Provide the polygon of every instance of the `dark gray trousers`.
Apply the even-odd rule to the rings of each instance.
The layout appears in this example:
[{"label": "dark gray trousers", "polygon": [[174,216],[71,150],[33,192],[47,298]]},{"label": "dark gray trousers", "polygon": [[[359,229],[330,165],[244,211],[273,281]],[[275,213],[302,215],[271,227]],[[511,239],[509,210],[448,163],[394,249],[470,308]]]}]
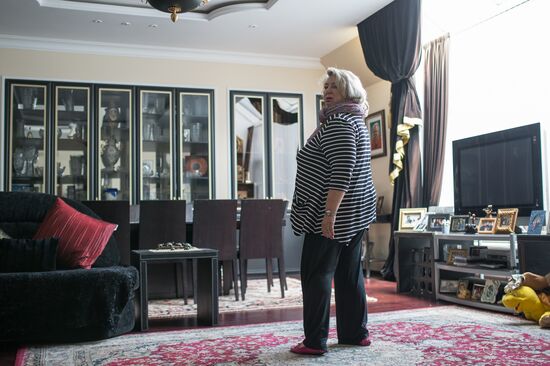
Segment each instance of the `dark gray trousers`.
[{"label": "dark gray trousers", "polygon": [[367,323],[367,305],[361,259],[361,244],[364,230],[360,230],[351,240],[348,246],[317,234],[305,234],[301,260],[301,276],[303,299],[303,313],[305,338],[304,343],[307,347],[319,349],[326,349],[329,329],[331,291],[334,277],[338,341],[342,344],[356,344],[368,336]]}]

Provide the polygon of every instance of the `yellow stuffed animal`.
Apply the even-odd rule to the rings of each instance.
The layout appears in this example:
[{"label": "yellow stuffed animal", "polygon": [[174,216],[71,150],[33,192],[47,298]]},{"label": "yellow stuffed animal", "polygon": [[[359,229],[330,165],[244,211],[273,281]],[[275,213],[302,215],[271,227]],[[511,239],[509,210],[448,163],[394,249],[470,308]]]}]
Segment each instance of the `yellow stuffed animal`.
[{"label": "yellow stuffed animal", "polygon": [[523,313],[526,318],[530,320],[537,321],[542,328],[550,328],[550,299],[548,295],[544,293],[538,293],[530,287],[525,286],[521,286],[510,291],[503,296],[502,302],[505,307],[513,309],[517,313]]}]

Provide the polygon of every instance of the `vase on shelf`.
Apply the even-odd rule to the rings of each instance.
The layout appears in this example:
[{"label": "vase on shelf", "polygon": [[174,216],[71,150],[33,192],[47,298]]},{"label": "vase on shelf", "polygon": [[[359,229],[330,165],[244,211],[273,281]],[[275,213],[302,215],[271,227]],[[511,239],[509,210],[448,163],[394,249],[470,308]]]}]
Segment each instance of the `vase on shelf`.
[{"label": "vase on shelf", "polygon": [[117,142],[115,138],[111,137],[105,143],[102,148],[101,155],[101,159],[104,165],[106,170],[114,170],[114,166],[118,161],[120,157],[120,150],[117,146]]}]

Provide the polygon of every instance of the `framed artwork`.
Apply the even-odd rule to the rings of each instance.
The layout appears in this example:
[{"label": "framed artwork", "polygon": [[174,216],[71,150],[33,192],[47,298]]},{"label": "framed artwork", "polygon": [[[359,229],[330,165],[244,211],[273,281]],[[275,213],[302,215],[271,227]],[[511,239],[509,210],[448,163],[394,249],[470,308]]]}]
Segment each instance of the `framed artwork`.
[{"label": "framed artwork", "polygon": [[319,116],[321,110],[324,106],[324,103],[323,96],[319,94],[317,94],[316,97],[316,102],[317,120],[317,126],[319,126],[320,125]]},{"label": "framed artwork", "polygon": [[479,219],[478,228],[478,233],[481,234],[494,234],[495,232],[497,219],[493,217],[485,217]]},{"label": "framed artwork", "polygon": [[449,280],[441,279],[440,282],[439,292],[442,293],[457,293],[458,287],[458,280]]},{"label": "framed artwork", "polygon": [[483,291],[485,286],[481,284],[473,284],[473,286],[471,296],[471,300],[476,301],[480,301]]},{"label": "framed artwork", "polygon": [[450,214],[428,214],[428,216],[427,231],[438,232],[442,232],[445,221],[449,220]]},{"label": "framed artwork", "polygon": [[516,221],[518,214],[518,208],[508,208],[506,209],[498,209],[497,214],[495,232],[500,233],[513,233],[515,227]]},{"label": "framed artwork", "polygon": [[371,145],[371,157],[374,158],[386,156],[387,152],[386,143],[386,134],[385,111],[381,110],[371,114],[366,117],[365,122],[367,126],[369,132]]},{"label": "framed artwork", "polygon": [[469,281],[466,279],[460,279],[458,282],[457,297],[461,299],[470,299],[471,297],[471,292],[469,289]]},{"label": "framed artwork", "polygon": [[486,280],[484,288],[480,298],[481,302],[490,303],[495,303],[498,292],[500,286],[500,282],[501,281],[488,279],[489,280]]},{"label": "framed artwork", "polygon": [[456,256],[468,257],[468,251],[467,249],[457,248],[450,248],[448,251],[447,259],[446,263],[451,265],[454,264],[454,260]]},{"label": "framed artwork", "polygon": [[546,225],[546,211],[544,210],[533,210],[531,213],[528,228],[528,234],[541,234],[543,225]]},{"label": "framed artwork", "polygon": [[450,228],[450,232],[465,232],[466,224],[468,223],[469,217],[468,215],[454,215],[456,216],[451,216]]},{"label": "framed artwork", "polygon": [[426,214],[426,208],[404,208],[400,210],[399,225],[399,230],[413,230]]}]

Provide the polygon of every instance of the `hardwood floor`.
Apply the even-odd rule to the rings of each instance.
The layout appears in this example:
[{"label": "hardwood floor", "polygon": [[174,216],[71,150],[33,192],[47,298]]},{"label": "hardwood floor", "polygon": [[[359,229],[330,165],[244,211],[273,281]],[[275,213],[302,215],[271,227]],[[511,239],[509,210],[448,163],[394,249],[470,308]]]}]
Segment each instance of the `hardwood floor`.
[{"label": "hardwood floor", "polygon": [[[367,295],[377,298],[378,302],[368,304],[368,309],[369,313],[374,313],[399,310],[439,306],[436,302],[408,295],[396,294],[396,283],[379,279],[374,272],[374,277],[365,280]],[[221,313],[219,319],[219,326],[226,326],[263,323],[281,321],[302,320],[302,308],[295,308],[293,309],[283,309],[254,311],[231,313]],[[182,327],[191,328],[198,328],[195,319],[183,319],[179,320],[149,320],[150,332],[181,329]],[[0,366],[14,365],[17,349],[17,345],[13,344],[0,343]],[[334,315],[335,310],[333,305],[330,313]]]}]

